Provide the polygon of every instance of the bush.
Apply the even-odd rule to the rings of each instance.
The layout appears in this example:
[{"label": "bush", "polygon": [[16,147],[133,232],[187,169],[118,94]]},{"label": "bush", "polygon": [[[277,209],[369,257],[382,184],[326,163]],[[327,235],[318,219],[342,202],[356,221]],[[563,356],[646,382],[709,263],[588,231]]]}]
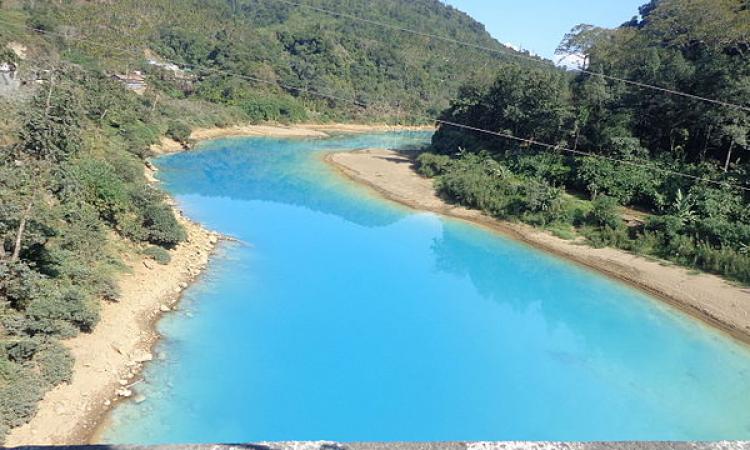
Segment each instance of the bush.
[{"label": "bush", "polygon": [[450,168],[452,161],[450,157],[445,155],[438,155],[431,153],[423,153],[416,159],[416,170],[422,175],[431,178],[445,174]]},{"label": "bush", "polygon": [[599,195],[592,203],[592,208],[587,217],[587,221],[592,225],[604,228],[608,227],[609,228],[616,229],[622,225],[622,220],[619,214],[619,205],[616,199],[605,195]]},{"label": "bush", "polygon": [[72,377],[74,360],[68,349],[56,341],[52,341],[43,345],[37,352],[34,357],[34,362],[37,364],[41,378],[50,386],[55,386],[64,382],[69,383]]},{"label": "bush", "polygon": [[136,155],[141,158],[145,158],[149,155],[149,151],[151,145],[159,142],[160,131],[155,125],[147,125],[138,120],[124,124],[120,129],[120,134],[125,140],[128,151]]},{"label": "bush", "polygon": [[167,136],[184,145],[186,145],[190,142],[191,131],[190,127],[184,123],[180,121],[170,121],[167,131]]},{"label": "bush", "polygon": [[163,204],[152,204],[143,211],[143,224],[147,232],[147,241],[153,244],[159,245],[168,248],[172,248],[187,238],[184,228],[178,223],[171,208]]},{"label": "bush", "polygon": [[119,176],[117,171],[112,165],[105,161],[87,158],[78,161],[70,167],[69,177],[76,183],[77,187],[75,194],[80,195],[79,199],[95,207],[104,221],[112,225],[117,224],[118,217],[130,208],[130,196],[126,185]]},{"label": "bush", "polygon": [[538,180],[530,180],[522,187],[523,199],[522,203],[524,212],[532,213],[536,216],[535,220],[539,220],[541,225],[562,220],[566,217],[566,212],[562,195],[562,190],[551,186],[546,182]]},{"label": "bush", "polygon": [[149,187],[133,192],[134,213],[139,217],[130,217],[128,223],[124,224],[123,229],[124,233],[133,240],[146,242],[168,248],[172,248],[187,238],[186,232],[177,220],[172,209],[164,203],[164,198],[163,194]]},{"label": "bush", "polygon": [[74,288],[61,289],[50,286],[48,291],[31,301],[26,311],[26,315],[40,325],[50,328],[38,330],[52,335],[57,334],[57,322],[68,322],[81,331],[91,331],[99,318],[97,307],[87,300],[86,296],[79,290]]},{"label": "bush", "polygon": [[7,429],[25,424],[36,413],[38,401],[43,397],[43,383],[33,371],[4,359],[0,359],[0,415],[2,426]]},{"label": "bush", "polygon": [[171,256],[169,252],[163,248],[154,246],[146,248],[143,252],[144,255],[151,258],[158,263],[162,265],[167,265],[171,260]]}]

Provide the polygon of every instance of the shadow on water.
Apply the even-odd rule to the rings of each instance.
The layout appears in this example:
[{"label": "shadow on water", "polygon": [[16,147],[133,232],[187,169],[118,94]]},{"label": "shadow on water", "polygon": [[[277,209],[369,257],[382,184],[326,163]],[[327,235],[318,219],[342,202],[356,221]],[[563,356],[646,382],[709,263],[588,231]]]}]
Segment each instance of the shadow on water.
[{"label": "shadow on water", "polygon": [[356,138],[349,136],[322,140],[278,139],[255,138],[251,139],[227,139],[207,142],[196,151],[163,157],[156,161],[161,170],[160,176],[172,193],[178,196],[196,194],[209,197],[218,197],[244,201],[266,201],[302,207],[318,212],[335,215],[353,223],[368,227],[381,227],[389,225],[403,217],[403,212],[393,208],[377,208],[375,215],[372,206],[367,200],[352,202],[352,189],[344,180],[331,176],[332,171],[317,158],[309,158],[311,152],[319,153],[364,148],[393,146],[395,140],[395,145],[407,152],[418,147],[417,143],[427,143],[428,133],[399,133],[394,137],[390,135],[367,135]]}]

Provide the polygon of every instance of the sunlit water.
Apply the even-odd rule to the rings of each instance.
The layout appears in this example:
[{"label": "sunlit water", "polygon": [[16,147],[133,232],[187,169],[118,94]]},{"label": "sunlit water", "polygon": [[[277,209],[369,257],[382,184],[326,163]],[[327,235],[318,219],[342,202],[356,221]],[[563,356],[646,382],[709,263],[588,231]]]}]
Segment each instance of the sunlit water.
[{"label": "sunlit water", "polygon": [[159,328],[166,338],[157,346],[160,359],[147,367],[144,381],[135,387],[147,400],[117,407],[105,440],[125,443],[246,442],[264,440],[581,440],[750,438],[750,353],[746,348],[632,289],[472,225],[394,205],[343,179],[321,161],[326,151],[401,144],[428,138],[426,134],[346,136],[325,140],[236,139],[210,142],[194,152],[159,158],[160,176],[190,217],[245,243],[224,245],[201,282],[188,290],[179,310],[162,321]]}]

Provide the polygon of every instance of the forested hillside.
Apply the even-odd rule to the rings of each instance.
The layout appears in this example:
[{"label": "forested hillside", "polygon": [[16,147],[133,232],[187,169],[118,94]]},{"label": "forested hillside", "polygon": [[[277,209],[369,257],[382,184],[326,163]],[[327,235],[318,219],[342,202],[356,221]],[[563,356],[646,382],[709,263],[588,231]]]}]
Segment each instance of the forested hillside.
[{"label": "forested hillside", "polygon": [[[410,120],[414,113],[437,113],[446,107],[460,84],[480,74],[493,73],[502,56],[396,31],[373,24],[336,17],[281,1],[267,0],[230,1],[222,0],[119,0],[104,2],[74,2],[61,7],[55,2],[30,2],[28,22],[35,28],[55,31],[65,36],[56,41],[65,58],[75,63],[120,72],[140,68],[144,69],[144,50],[149,57],[177,62],[198,78],[199,82],[160,80],[159,88],[175,98],[194,97],[239,107],[256,120],[275,119],[291,120],[314,119],[386,118]],[[481,24],[436,0],[387,0],[374,2],[366,0],[315,0],[306,4],[376,20],[393,26],[442,35],[505,52],[514,52],[492,39]],[[343,99],[338,101],[305,94],[299,88]],[[153,79],[163,75],[153,70]]]},{"label": "forested hillside", "polygon": [[[640,16],[613,30],[581,25],[566,36],[559,50],[585,56],[588,73],[573,74],[543,67],[532,69],[510,65],[501,69],[493,82],[467,84],[442,116],[444,120],[527,139],[527,143],[444,125],[433,139],[433,152],[447,156],[424,154],[420,162],[424,174],[436,177],[441,194],[455,201],[483,209],[494,216],[519,220],[553,229],[559,235],[571,238],[582,233],[592,244],[614,246],[713,272],[750,283],[750,209],[748,192],[750,159],[750,3],[742,0],[655,0],[640,9]],[[708,101],[663,91],[678,91],[712,100]],[[550,144],[552,148],[530,144],[528,140]],[[633,83],[658,86],[660,90],[637,86]]]},{"label": "forested hillside", "polygon": [[[161,192],[147,183],[143,173],[144,159],[150,155],[149,147],[165,134],[187,145],[191,128],[266,121],[341,121],[416,122],[418,114],[435,113],[444,108],[462,83],[496,71],[503,58],[382,28],[301,9],[276,0],[210,0],[26,1],[4,0],[0,2],[0,224],[0,435],[32,418],[38,401],[49,388],[70,379],[73,360],[60,341],[95,328],[101,301],[118,301],[116,276],[123,271],[122,254],[139,252],[165,264],[171,249],[187,237]],[[320,0],[308,3],[397,25],[509,51],[489,37],[480,24],[435,0]],[[323,99],[314,92],[346,100]]]}]

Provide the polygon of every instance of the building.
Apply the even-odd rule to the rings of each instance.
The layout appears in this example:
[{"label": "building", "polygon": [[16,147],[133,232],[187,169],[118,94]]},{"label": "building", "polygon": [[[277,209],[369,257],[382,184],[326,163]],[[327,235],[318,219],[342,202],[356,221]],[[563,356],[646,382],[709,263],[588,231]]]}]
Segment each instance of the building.
[{"label": "building", "polygon": [[21,86],[21,81],[18,76],[16,64],[11,62],[0,62],[0,96],[7,97],[12,97],[16,96]]},{"label": "building", "polygon": [[116,81],[122,83],[126,88],[137,93],[143,93],[147,87],[147,84],[144,76],[141,71],[134,71],[127,74],[115,74],[111,77]]}]

